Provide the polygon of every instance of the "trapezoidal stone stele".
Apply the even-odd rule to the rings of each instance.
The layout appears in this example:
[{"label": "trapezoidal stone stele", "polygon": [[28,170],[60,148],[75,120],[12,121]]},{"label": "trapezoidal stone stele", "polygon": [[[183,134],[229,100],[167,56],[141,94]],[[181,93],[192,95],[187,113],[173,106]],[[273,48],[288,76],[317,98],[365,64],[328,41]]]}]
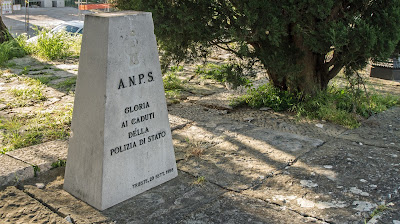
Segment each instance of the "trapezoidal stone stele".
[{"label": "trapezoidal stone stele", "polygon": [[154,30],[151,13],[127,11],[114,13],[102,13],[85,16],[84,29],[79,67],[72,123],[72,136],[69,142],[67,164],[65,174],[64,189],[68,192],[99,210],[103,210],[172,179],[177,176],[177,171],[170,127]]}]

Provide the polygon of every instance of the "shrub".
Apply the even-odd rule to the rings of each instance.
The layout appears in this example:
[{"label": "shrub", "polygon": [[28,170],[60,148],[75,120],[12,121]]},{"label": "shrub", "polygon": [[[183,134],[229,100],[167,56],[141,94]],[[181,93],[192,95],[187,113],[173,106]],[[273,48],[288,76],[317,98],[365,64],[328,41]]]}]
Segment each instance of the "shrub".
[{"label": "shrub", "polygon": [[203,78],[209,79],[213,79],[219,82],[224,83],[228,83],[232,84],[233,88],[237,88],[239,86],[243,85],[247,85],[250,83],[249,79],[244,76],[243,69],[240,65],[234,64],[228,64],[218,65],[209,63],[205,65],[201,65],[197,66],[196,70],[196,74],[202,75]]},{"label": "shrub", "polygon": [[13,40],[8,41],[1,44],[0,45],[0,65],[4,65],[5,62],[15,57],[22,57],[26,55],[26,53],[22,46],[19,44],[18,40],[13,39]]},{"label": "shrub", "polygon": [[53,33],[46,29],[41,30],[37,30],[37,39],[33,41],[27,41],[26,35],[22,35],[18,37],[18,41],[25,51],[26,53],[34,55],[47,60],[52,60],[61,59],[73,56],[79,56],[82,37],[81,35],[72,35],[64,31]]}]

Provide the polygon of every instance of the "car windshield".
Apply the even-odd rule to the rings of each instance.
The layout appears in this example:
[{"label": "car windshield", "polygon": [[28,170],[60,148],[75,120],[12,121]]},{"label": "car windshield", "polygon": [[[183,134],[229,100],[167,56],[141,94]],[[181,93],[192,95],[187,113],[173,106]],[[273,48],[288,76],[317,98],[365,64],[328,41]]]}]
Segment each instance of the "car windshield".
[{"label": "car windshield", "polygon": [[76,33],[79,29],[80,28],[75,26],[63,24],[61,25],[60,25],[53,29],[53,32],[57,32],[64,31],[72,33]]}]

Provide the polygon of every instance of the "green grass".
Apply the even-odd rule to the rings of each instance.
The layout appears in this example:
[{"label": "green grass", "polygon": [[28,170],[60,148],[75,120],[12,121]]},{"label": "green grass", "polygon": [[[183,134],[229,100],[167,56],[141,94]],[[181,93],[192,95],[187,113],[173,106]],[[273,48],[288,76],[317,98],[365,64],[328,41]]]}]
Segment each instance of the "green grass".
[{"label": "green grass", "polygon": [[22,57],[26,55],[26,53],[24,49],[16,39],[14,39],[0,44],[0,66],[4,66],[8,60],[9,60],[16,57]]},{"label": "green grass", "polygon": [[45,85],[48,85],[52,80],[59,79],[58,77],[49,75],[47,75],[43,76],[35,77],[34,79],[38,80],[39,82]]},{"label": "green grass", "polygon": [[369,95],[360,90],[355,91],[348,88],[340,88],[333,86],[329,87],[326,91],[321,91],[312,97],[305,97],[300,94],[297,96],[286,91],[281,91],[269,84],[249,89],[247,94],[232,100],[231,105],[235,107],[247,105],[254,108],[269,107],[276,111],[289,111],[294,112],[300,117],[305,117],[311,119],[326,120],[350,128],[354,128],[359,127],[362,117],[367,118],[373,114],[381,112],[395,105],[399,104],[399,97],[388,95],[382,95],[375,93]]},{"label": "green grass", "polygon": [[43,101],[44,101],[48,98],[43,94],[44,85],[38,80],[30,78],[25,77],[19,78],[19,79],[23,81],[25,85],[21,87],[17,87],[9,89],[7,92],[13,97],[14,97],[14,100],[6,105],[10,108],[19,107],[23,107],[29,105],[30,105]]},{"label": "green grass", "polygon": [[69,137],[69,133],[72,116],[72,109],[68,108],[64,111],[58,111],[50,113],[34,113],[33,115],[25,116],[15,116],[9,119],[0,118],[0,127],[2,138],[2,149],[0,149],[0,153],[4,153],[16,149],[30,146],[57,139],[66,139]]},{"label": "green grass", "polygon": [[46,60],[53,60],[62,59],[70,57],[78,57],[80,53],[80,49],[82,36],[80,35],[71,35],[66,32],[62,32],[52,33],[46,29],[40,30],[36,30],[38,38],[36,42],[28,43],[26,35],[21,35],[16,39],[20,45],[27,54],[30,54]]},{"label": "green grass", "polygon": [[168,72],[167,74],[163,76],[163,83],[165,91],[184,90],[182,81],[177,77],[177,75],[173,72]]},{"label": "green grass", "polygon": [[180,70],[179,69],[181,68],[176,68],[171,70],[175,70],[173,71],[168,72],[167,74],[163,76],[163,83],[165,91],[165,95],[167,99],[174,103],[178,103],[179,102],[179,98],[181,94],[181,91],[184,90],[183,82],[177,76],[174,71]]},{"label": "green grass", "polygon": [[71,91],[75,89],[77,77],[72,77],[65,79],[66,80],[60,82],[56,84],[55,85],[56,88],[63,91],[67,91],[67,92]]}]

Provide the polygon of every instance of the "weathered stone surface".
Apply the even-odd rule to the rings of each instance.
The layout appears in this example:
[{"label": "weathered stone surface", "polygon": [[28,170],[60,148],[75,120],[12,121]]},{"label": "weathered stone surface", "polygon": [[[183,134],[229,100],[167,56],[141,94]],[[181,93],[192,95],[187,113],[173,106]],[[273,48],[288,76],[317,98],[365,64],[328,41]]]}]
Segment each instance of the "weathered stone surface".
[{"label": "weathered stone surface", "polygon": [[389,147],[396,148],[400,149],[400,107],[393,107],[386,111],[380,113],[371,117],[363,123],[361,128],[350,130],[344,133],[340,137],[360,143],[364,144],[373,145],[381,147]]},{"label": "weathered stone surface", "polygon": [[197,184],[196,179],[184,173],[179,173],[179,176],[165,184],[158,186],[135,197],[104,211],[103,213],[118,223],[177,223],[185,218],[189,214],[196,211],[199,208],[216,200],[217,197],[227,191],[207,182]]},{"label": "weathered stone surface", "polygon": [[0,187],[1,187],[18,183],[20,181],[33,177],[34,175],[33,167],[30,165],[7,155],[0,154]]},{"label": "weathered stone surface", "polygon": [[169,121],[171,128],[172,131],[185,127],[186,125],[191,123],[191,121],[187,119],[172,115],[168,115]]},{"label": "weathered stone surface", "polygon": [[[119,223],[176,223],[186,218],[190,214],[202,207],[213,202],[226,191],[214,185],[207,182],[197,183],[196,178],[184,173],[179,173],[178,177],[164,184],[151,189],[145,192],[101,212],[97,210],[62,190],[63,180],[63,169],[49,171],[47,180],[52,179],[47,182],[42,175],[39,179],[33,179],[24,184],[24,190],[34,197],[39,199],[56,210],[64,216],[69,215],[75,223],[110,223],[114,222]],[[47,186],[43,189],[39,189],[34,185],[35,181],[43,181]]]},{"label": "weathered stone surface", "polygon": [[222,110],[230,110],[234,109],[230,106],[231,99],[238,96],[238,95],[233,92],[221,92],[223,93],[219,93],[204,97],[201,97],[198,101],[197,99],[196,103],[206,107],[209,108],[217,109]]},{"label": "weathered stone surface", "polygon": [[85,17],[85,33],[83,37],[72,123],[72,130],[73,134],[70,140],[64,187],[67,191],[98,209],[103,210],[176,177],[177,173],[167,109],[159,60],[151,13],[127,11],[129,12],[103,13],[95,14]]},{"label": "weathered stone surface", "polygon": [[26,194],[19,190],[14,187],[9,187],[3,191],[0,191],[0,217],[1,223],[49,223],[53,224],[64,223],[69,223],[61,217],[53,212],[37,201]]},{"label": "weathered stone surface", "polygon": [[294,134],[280,132],[254,126],[246,122],[236,122],[229,119],[220,118],[206,124],[198,122],[201,126],[193,125],[187,128],[174,131],[174,139],[181,142],[175,141],[177,157],[186,161],[179,161],[178,168],[197,176],[204,176],[212,182],[225,187],[236,191],[240,191],[251,187],[260,182],[260,176],[268,176],[283,168],[288,164],[294,161],[298,157],[323,144],[323,141]]},{"label": "weathered stone surface", "polygon": [[[290,133],[309,137],[319,139],[325,141],[329,141],[332,137],[336,137],[349,129],[340,126],[332,123],[321,121],[312,121],[291,116],[287,116],[290,114],[280,113],[275,112],[272,110],[267,110],[263,111],[246,108],[240,108],[240,110],[233,110],[225,116],[233,119],[231,120],[241,121],[245,118],[252,118],[251,123],[256,126],[287,133]],[[323,128],[316,126],[316,124],[322,124]]]},{"label": "weathered stone surface", "polygon": [[298,214],[283,207],[269,204],[263,201],[248,197],[233,192],[229,192],[217,198],[211,203],[190,214],[186,220],[179,222],[180,223],[198,223],[196,224],[205,223],[230,223],[234,224],[249,223],[317,223],[326,223],[312,217],[305,217]]},{"label": "weathered stone surface", "polygon": [[279,204],[311,216],[318,217],[329,222],[350,223],[359,221],[368,218],[369,214],[380,204],[389,202],[392,198],[392,194],[400,188],[400,178],[399,174],[400,164],[398,158],[399,152],[389,148],[383,148],[354,144],[351,141],[336,139],[313,151],[301,156],[293,166],[287,167],[283,173],[267,179],[264,183],[244,192],[246,194]]},{"label": "weathered stone surface", "polygon": [[53,167],[51,165],[59,160],[65,160],[67,157],[68,142],[66,141],[57,140],[55,141],[48,142],[41,144],[19,149],[6,153],[9,155],[20,160],[32,165],[38,166],[41,172],[44,172],[48,170]]},{"label": "weathered stone surface", "polygon": [[[105,216],[100,212],[91,206],[80,200],[74,197],[67,192],[62,189],[63,187],[64,179],[63,179],[65,168],[58,168],[46,172],[46,175],[41,175],[36,178],[31,179],[25,182],[23,186],[24,187],[24,191],[33,197],[38,199],[55,210],[64,217],[69,216],[76,223],[107,223],[109,220],[109,218]],[[45,187],[41,189],[37,187],[37,182],[41,182]]]}]

